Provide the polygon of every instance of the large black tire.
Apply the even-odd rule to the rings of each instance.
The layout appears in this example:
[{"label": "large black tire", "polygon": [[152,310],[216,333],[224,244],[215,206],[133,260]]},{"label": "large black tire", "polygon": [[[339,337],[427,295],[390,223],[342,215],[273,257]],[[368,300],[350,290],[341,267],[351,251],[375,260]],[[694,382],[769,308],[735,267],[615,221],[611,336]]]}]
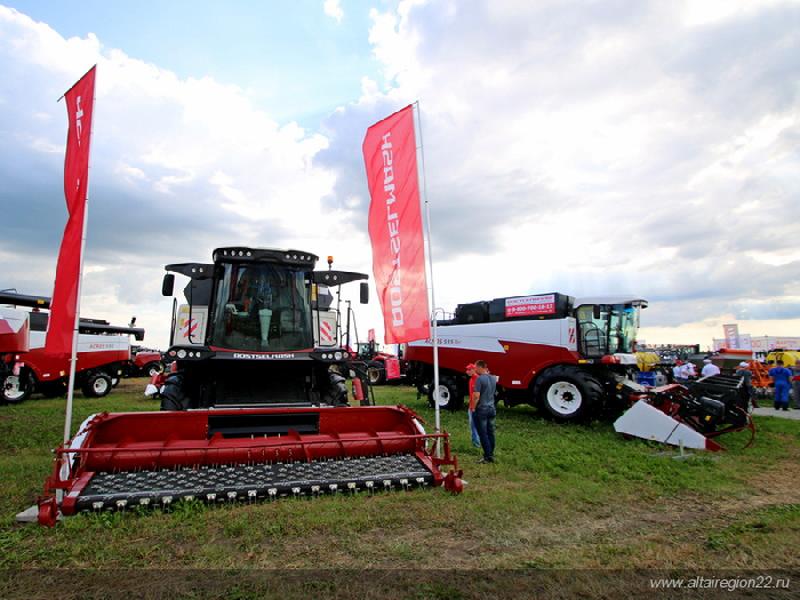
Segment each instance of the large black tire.
[{"label": "large black tire", "polygon": [[152,378],[154,376],[163,372],[165,367],[163,363],[159,361],[154,361],[146,364],[142,369],[142,373],[147,376]]},{"label": "large black tire", "polygon": [[560,365],[547,370],[537,378],[534,388],[534,397],[540,411],[544,415],[560,422],[573,422],[590,420],[603,406],[604,392],[600,381],[588,372],[578,367],[569,365]]},{"label": "large black tire", "polygon": [[30,396],[34,389],[35,385],[35,381],[31,375],[27,370],[22,370],[19,376],[8,375],[2,383],[2,396],[4,401],[11,404],[17,404],[22,402]]},{"label": "large black tire", "polygon": [[371,385],[376,386],[385,384],[386,380],[386,372],[384,363],[378,361],[374,361],[369,363],[367,370],[367,376]]},{"label": "large black tire", "polygon": [[[462,389],[458,385],[457,381],[451,377],[446,376],[440,378],[439,407],[445,410],[456,411],[462,408],[464,403],[464,394]],[[434,391],[434,385],[432,381],[428,387],[428,403],[431,408],[435,408]]]},{"label": "large black tire", "polygon": [[98,398],[103,397],[109,394],[113,386],[111,377],[104,373],[95,373],[88,377],[81,387],[81,389],[84,395],[89,398]]},{"label": "large black tire", "polygon": [[190,404],[189,399],[185,394],[183,388],[183,376],[177,373],[168,376],[165,382],[161,395],[161,401],[160,410],[165,411],[183,411],[188,409]]},{"label": "large black tire", "polygon": [[347,381],[344,377],[339,374],[334,372],[329,372],[329,385],[322,397],[322,401],[326,404],[333,406],[348,406]]}]

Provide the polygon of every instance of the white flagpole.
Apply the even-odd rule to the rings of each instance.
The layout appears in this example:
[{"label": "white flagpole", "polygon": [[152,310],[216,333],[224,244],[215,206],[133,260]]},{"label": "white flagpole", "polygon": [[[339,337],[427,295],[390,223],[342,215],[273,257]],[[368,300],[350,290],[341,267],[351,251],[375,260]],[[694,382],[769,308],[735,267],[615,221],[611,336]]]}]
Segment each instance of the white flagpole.
[{"label": "white flagpole", "polygon": [[[75,315],[69,376],[64,431],[64,444],[68,443],[71,437],[74,389],[75,384],[78,343],[79,339],[81,295],[85,248],[88,221],[89,201],[89,175],[91,160],[90,154],[87,164],[87,190],[84,208],[84,216],[82,232],[76,300]],[[92,116],[90,126],[90,147],[95,125],[95,102],[97,86],[96,71],[92,99]]]},{"label": "white flagpole", "polygon": [[[423,190],[426,220],[426,232],[428,247],[429,270],[430,274],[431,318],[433,358],[434,378],[434,388],[432,396],[434,401],[435,417],[435,434],[441,433],[440,408],[438,396],[440,383],[439,372],[439,359],[435,295],[432,250],[432,242],[430,228],[430,209],[427,194],[427,189],[425,169],[424,146],[422,134],[422,125],[418,100],[414,104],[416,110],[419,133]],[[436,456],[441,457],[441,448],[440,439],[436,438]]]},{"label": "white flagpole", "polygon": [[[77,353],[79,334],[80,307],[84,254],[86,235],[86,229],[88,221],[88,180],[87,182],[87,196],[84,208],[84,218],[81,245],[81,252],[79,264],[79,273],[77,289],[76,308],[72,344],[69,378],[64,429],[64,443],[68,443],[71,436],[71,430],[73,406],[73,399],[76,373]],[[94,113],[91,120],[94,121]]]}]

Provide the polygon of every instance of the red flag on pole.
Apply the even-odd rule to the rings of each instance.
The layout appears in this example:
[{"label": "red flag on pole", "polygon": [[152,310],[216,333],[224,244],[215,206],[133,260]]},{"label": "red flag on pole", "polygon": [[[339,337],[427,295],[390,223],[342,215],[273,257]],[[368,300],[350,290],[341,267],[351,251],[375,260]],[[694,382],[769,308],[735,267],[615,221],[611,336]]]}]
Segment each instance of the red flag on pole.
[{"label": "red flag on pole", "polygon": [[373,269],[384,318],[386,344],[401,343],[430,337],[430,317],[426,282],[423,225],[420,204],[413,111],[413,106],[409,106],[368,128],[362,147],[371,199],[369,213],[369,231],[373,254]]},{"label": "red flag on pole", "polygon": [[95,73],[96,67],[92,67],[65,95],[69,124],[67,138],[64,177],[64,191],[69,217],[65,227],[59,254],[45,350],[49,353],[71,354],[77,307],[80,271],[88,181],[88,171],[92,115],[94,103]]}]

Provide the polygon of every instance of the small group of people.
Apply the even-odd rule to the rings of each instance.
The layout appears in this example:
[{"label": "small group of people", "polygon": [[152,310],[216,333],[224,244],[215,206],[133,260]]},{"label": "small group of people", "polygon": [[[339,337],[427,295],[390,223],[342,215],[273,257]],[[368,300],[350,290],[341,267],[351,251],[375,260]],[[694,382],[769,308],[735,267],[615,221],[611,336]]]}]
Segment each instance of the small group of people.
[{"label": "small group of people", "polygon": [[468,364],[465,369],[469,378],[469,399],[468,416],[473,445],[482,449],[483,454],[478,463],[494,463],[496,406],[495,404],[496,378],[490,374],[486,361],[479,360],[474,363]]},{"label": "small group of people", "polygon": [[[768,370],[768,374],[774,383],[774,409],[788,411],[790,407],[790,392],[794,399],[794,408],[800,409],[800,365],[795,365],[794,372],[785,366],[783,360],[778,360],[773,367]],[[755,400],[755,392],[752,382],[752,374],[749,362],[743,361],[738,366],[735,375],[743,378],[745,387],[750,395],[751,401],[754,407],[758,407]]]},{"label": "small group of people", "polygon": [[685,362],[681,360],[677,360],[673,368],[673,378],[676,383],[685,383],[697,376],[696,368],[694,364],[690,362]]},{"label": "small group of people", "polygon": [[[697,377],[697,369],[694,363],[687,361],[677,360],[673,368],[673,378],[676,383],[684,384]],[[710,358],[703,359],[703,366],[700,373],[701,378],[714,375],[719,375],[721,371],[718,366],[714,364]]]}]

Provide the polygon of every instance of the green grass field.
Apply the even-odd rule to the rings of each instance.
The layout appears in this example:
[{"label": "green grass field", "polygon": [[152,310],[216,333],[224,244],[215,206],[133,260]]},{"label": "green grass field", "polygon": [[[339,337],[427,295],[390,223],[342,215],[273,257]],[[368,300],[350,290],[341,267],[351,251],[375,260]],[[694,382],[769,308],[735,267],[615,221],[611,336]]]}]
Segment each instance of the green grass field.
[{"label": "green grass field", "polygon": [[[387,567],[488,568],[739,568],[800,567],[800,503],[796,481],[800,480],[800,422],[761,417],[755,446],[745,450],[740,434],[725,439],[729,452],[697,455],[686,461],[674,460],[662,447],[620,438],[606,422],[587,426],[562,426],[540,419],[531,408],[499,409],[497,464],[476,465],[479,454],[469,443],[466,413],[443,414],[443,424],[461,461],[468,484],[462,496],[451,496],[440,489],[304,499],[285,499],[269,503],[221,505],[179,504],[167,512],[156,510],[81,515],[67,519],[53,529],[14,523],[14,515],[34,502],[52,463],[51,449],[59,442],[63,425],[64,400],[33,399],[17,406],[0,406],[0,566],[4,568],[34,567],[269,568]],[[140,395],[145,380],[129,380],[113,395],[97,401],[76,397],[75,424],[93,412],[152,410],[158,405]],[[418,411],[432,428],[433,413],[410,387],[381,387],[375,392],[380,404],[404,403]],[[783,557],[778,566],[772,558]]]}]

